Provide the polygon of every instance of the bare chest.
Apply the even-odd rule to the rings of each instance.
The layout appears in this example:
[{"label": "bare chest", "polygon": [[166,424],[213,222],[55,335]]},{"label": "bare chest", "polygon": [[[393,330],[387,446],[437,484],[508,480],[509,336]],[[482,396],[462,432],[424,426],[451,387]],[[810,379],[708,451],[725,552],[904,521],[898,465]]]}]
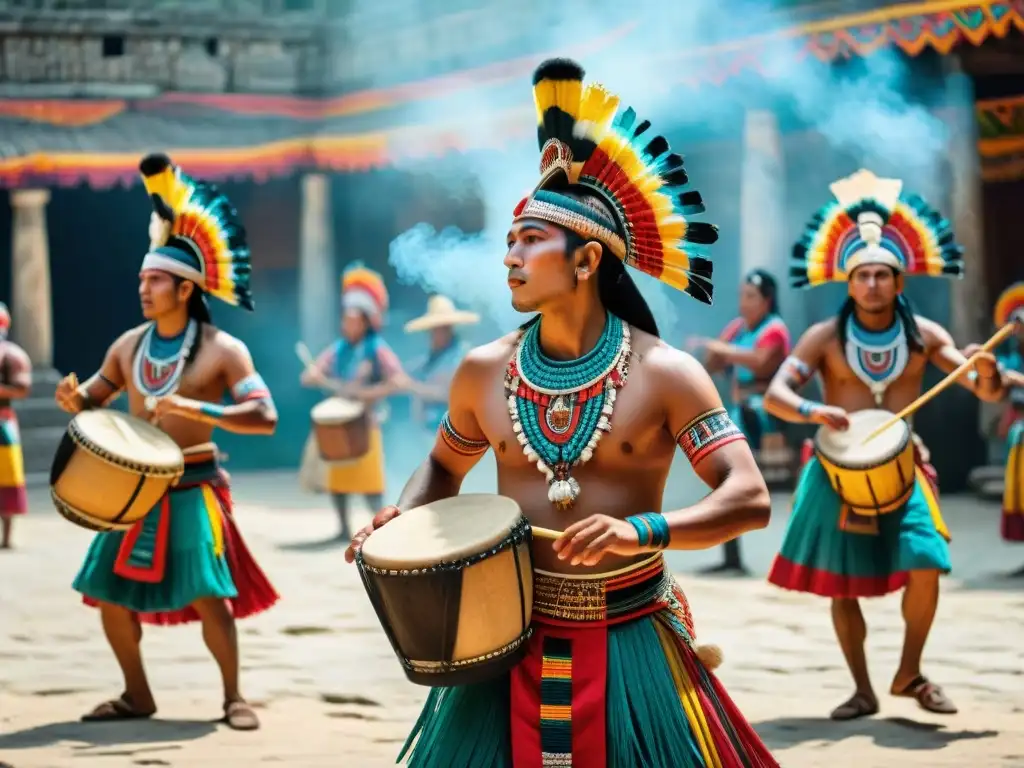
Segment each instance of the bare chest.
[{"label": "bare chest", "polygon": [[[480,395],[478,414],[479,425],[492,446],[500,469],[536,471],[527,455],[528,450],[538,454],[542,443],[561,445],[565,456],[573,457],[592,437],[595,428],[583,417],[583,405],[571,398],[565,398],[559,403],[550,401],[543,405],[516,403],[516,416],[521,428],[515,429],[503,376],[495,378]],[[602,432],[589,460],[572,471],[574,476],[612,471],[618,472],[638,467],[648,470],[671,463],[674,444],[666,425],[666,414],[653,398],[642,372],[636,370],[617,394],[607,430]],[[527,436],[523,444],[520,434]]]},{"label": "bare chest", "polygon": [[[119,359],[132,412],[143,411],[146,397],[155,394],[159,395],[173,393],[186,398],[209,402],[220,402],[225,392],[225,383],[219,360],[220,356],[216,347],[211,344],[205,344],[198,350],[191,362],[185,363],[173,382],[163,382],[165,372],[158,368],[154,373],[152,361],[146,361],[143,349],[127,350]],[[157,365],[176,365],[178,361],[162,362]],[[154,379],[161,385],[154,388]]]},{"label": "bare chest", "polygon": [[920,393],[927,364],[926,354],[909,350],[905,360],[872,359],[850,362],[852,354],[836,340],[827,348],[822,365],[822,372],[826,401],[849,410],[855,410],[880,406],[889,410],[899,410],[910,402]]}]

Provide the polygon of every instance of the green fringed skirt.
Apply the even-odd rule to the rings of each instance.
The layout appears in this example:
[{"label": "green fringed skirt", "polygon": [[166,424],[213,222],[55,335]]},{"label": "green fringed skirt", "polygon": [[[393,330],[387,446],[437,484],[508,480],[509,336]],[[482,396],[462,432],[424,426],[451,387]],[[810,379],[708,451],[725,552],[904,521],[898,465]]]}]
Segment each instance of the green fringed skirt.
[{"label": "green fringed skirt", "polygon": [[[534,630],[525,660],[510,673],[485,683],[461,687],[433,689],[398,759],[416,768],[541,768],[572,765],[592,768],[777,768],[778,764],[728,696],[718,680],[696,655],[691,617],[683,593],[665,571],[661,557],[603,582],[606,622],[565,621],[565,609],[534,603]],[[636,595],[646,590],[650,598],[638,609]],[[575,581],[538,572],[536,579]],[[560,620],[545,615],[545,610],[561,615]],[[560,594],[547,588],[534,594]],[[636,570],[649,570],[637,581]]]}]

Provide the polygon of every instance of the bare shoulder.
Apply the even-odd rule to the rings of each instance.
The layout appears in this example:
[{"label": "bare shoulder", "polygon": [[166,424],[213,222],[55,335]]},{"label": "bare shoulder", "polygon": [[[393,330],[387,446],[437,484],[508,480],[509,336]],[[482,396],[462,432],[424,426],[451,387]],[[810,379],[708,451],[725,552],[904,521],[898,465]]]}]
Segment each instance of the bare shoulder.
[{"label": "bare shoulder", "polygon": [[632,338],[632,346],[635,363],[651,381],[658,392],[674,398],[692,396],[706,391],[708,387],[715,389],[710,375],[700,361],[692,355],[642,331],[634,330]]},{"label": "bare shoulder", "polygon": [[240,357],[247,358],[251,356],[246,344],[241,340],[215,326],[204,324],[202,331],[202,344],[218,351],[230,357]]},{"label": "bare shoulder", "polygon": [[31,368],[31,361],[29,356],[25,350],[15,343],[7,340],[0,345],[0,351],[2,351],[4,359],[7,359],[23,368]]},{"label": "bare shoulder", "polygon": [[122,333],[111,345],[109,349],[110,355],[119,356],[127,354],[129,357],[134,352],[141,338],[151,324],[143,323]]},{"label": "bare shoulder", "polygon": [[838,337],[838,323],[836,317],[830,317],[825,320],[814,323],[800,336],[799,343],[806,342],[810,344],[823,346],[837,339]]},{"label": "bare shoulder", "polygon": [[919,315],[915,315],[914,318],[924,343],[927,348],[932,348],[944,346],[954,343],[950,334],[942,325],[934,321]]},{"label": "bare shoulder", "polygon": [[514,353],[519,332],[512,332],[493,341],[470,349],[466,354],[459,367],[460,378],[467,379],[478,382],[497,373],[504,374],[505,369]]}]

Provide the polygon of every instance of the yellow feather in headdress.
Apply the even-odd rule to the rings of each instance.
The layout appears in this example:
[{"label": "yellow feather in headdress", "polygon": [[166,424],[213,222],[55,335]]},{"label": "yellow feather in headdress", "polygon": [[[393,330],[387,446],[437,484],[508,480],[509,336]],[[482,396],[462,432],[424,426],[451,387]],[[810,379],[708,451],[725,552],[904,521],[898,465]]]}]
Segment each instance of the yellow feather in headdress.
[{"label": "yellow feather in headdress", "polygon": [[538,126],[544,127],[548,110],[558,109],[575,119],[579,113],[583,82],[583,73],[580,67],[565,66],[553,66],[539,74],[534,84],[534,95]]}]

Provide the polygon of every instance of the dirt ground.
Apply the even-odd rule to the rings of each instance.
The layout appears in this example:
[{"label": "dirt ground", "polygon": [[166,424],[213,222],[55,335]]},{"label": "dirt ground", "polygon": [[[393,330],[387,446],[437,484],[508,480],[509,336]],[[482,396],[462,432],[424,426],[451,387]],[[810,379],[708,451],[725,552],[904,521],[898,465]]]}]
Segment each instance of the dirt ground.
[{"label": "dirt ground", "polygon": [[[195,627],[146,630],[145,653],[160,711],[154,721],[102,725],[78,723],[79,715],[120,691],[118,669],[106,646],[95,611],[82,606],[69,586],[91,536],[51,512],[45,488],[33,492],[33,514],[18,522],[16,551],[0,554],[0,760],[16,768],[112,768],[116,766],[211,766],[279,764],[304,768],[392,765],[426,691],[406,682],[353,570],[343,562],[341,550],[306,544],[333,534],[334,521],[322,498],[300,496],[292,474],[237,477],[240,522],[249,543],[284,598],[276,609],[241,624],[244,689],[260,708],[263,730],[237,734],[214,722],[220,715],[219,680]],[[944,580],[939,616],[926,653],[926,672],[946,689],[962,711],[952,718],[926,714],[909,701],[882,696],[880,716],[855,723],[831,723],[826,713],[850,693],[848,677],[832,633],[826,600],[771,589],[762,578],[784,530],[788,499],[779,497],[772,526],[744,538],[745,553],[756,576],[747,579],[693,576],[695,570],[716,560],[717,553],[672,553],[670,561],[691,599],[701,640],[721,645],[726,655],[719,676],[785,768],[912,768],[1024,766],[1024,647],[1021,642],[1024,582],[997,576],[1024,563],[1024,547],[1014,549],[997,538],[997,508],[966,497],[943,500],[953,536],[954,576]],[[902,640],[898,596],[868,603],[870,656],[876,689],[887,692]]]}]

